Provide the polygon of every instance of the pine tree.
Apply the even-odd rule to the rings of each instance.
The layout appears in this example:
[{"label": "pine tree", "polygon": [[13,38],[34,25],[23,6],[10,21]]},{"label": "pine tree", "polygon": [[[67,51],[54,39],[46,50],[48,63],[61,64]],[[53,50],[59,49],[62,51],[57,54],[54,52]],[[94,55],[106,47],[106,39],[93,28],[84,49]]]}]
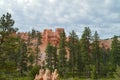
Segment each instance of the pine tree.
[{"label": "pine tree", "polygon": [[48,44],[46,48],[46,68],[47,68],[53,71],[57,66],[57,58],[56,60],[57,56],[56,54],[57,48],[53,46],[49,43]]},{"label": "pine tree", "polygon": [[82,57],[80,49],[81,49],[80,41],[78,41],[76,45],[76,51],[75,51],[77,55],[76,56],[76,64],[77,62],[76,66],[78,66],[76,68],[78,75],[79,73],[78,77],[80,77],[80,75],[83,76],[81,74],[83,71],[84,66],[81,64],[84,64],[82,60]]},{"label": "pine tree", "polygon": [[65,41],[66,39],[65,32],[62,32],[60,35],[60,41],[59,46],[59,50],[58,61],[59,59],[58,64],[58,68],[60,76],[64,76],[65,74],[63,73],[65,73],[67,61],[66,54]]},{"label": "pine tree", "polygon": [[100,67],[99,65],[100,71],[100,76],[104,77],[112,75],[112,72],[111,74],[112,70],[112,65],[114,64],[111,63],[110,56],[110,50],[109,49],[105,49],[104,44],[100,49],[100,54],[101,52],[100,57]]},{"label": "pine tree", "polygon": [[5,42],[6,39],[4,39],[8,37],[7,36],[14,32],[15,32],[19,29],[15,28],[13,28],[14,22],[16,22],[12,19],[10,18],[12,17],[10,13],[5,14],[7,15],[3,14],[3,15],[0,19],[0,30],[1,28],[0,33],[0,37],[1,35],[0,41],[0,45],[4,42]]},{"label": "pine tree", "polygon": [[36,44],[35,53],[35,64],[38,65],[38,55],[40,52],[39,46],[37,42]]},{"label": "pine tree", "polygon": [[112,42],[111,56],[111,60],[113,68],[113,71],[115,71],[117,65],[120,66],[120,62],[119,64],[120,60],[120,41],[118,41],[118,37],[116,36],[114,36]]},{"label": "pine tree", "polygon": [[96,78],[100,73],[100,60],[101,56],[100,58],[100,52],[99,41],[99,37],[97,32],[96,30],[93,37],[92,50],[92,61],[94,66],[95,64],[95,68],[96,72],[95,70],[96,74]]},{"label": "pine tree", "polygon": [[90,75],[90,63],[91,65],[90,61],[91,63],[90,59],[91,61],[90,56],[91,50],[90,52],[91,40],[91,29],[90,31],[89,27],[85,27],[85,31],[84,29],[80,42],[81,48],[80,52],[81,50],[82,60],[83,64],[82,64],[85,74],[86,72],[86,77],[89,77]]},{"label": "pine tree", "polygon": [[[10,13],[5,14],[7,15],[3,14],[3,15],[0,19],[0,72],[3,73],[8,73],[16,72],[17,66],[17,57],[15,57],[19,54],[17,54],[19,49],[19,43],[18,45],[19,39],[19,38],[15,36],[13,36],[11,35],[16,33],[18,29],[17,28],[13,28],[14,22]],[[9,75],[11,74],[7,74]]]},{"label": "pine tree", "polygon": [[78,37],[74,31],[73,30],[70,34],[68,44],[67,42],[67,46],[69,49],[70,56],[69,57],[69,67],[71,72],[72,70],[72,75],[74,78],[74,73],[76,69],[77,65],[77,61],[76,61],[78,56],[77,51],[77,47],[76,46],[78,43]]},{"label": "pine tree", "polygon": [[28,64],[29,62],[28,66],[28,70],[31,70],[35,61],[36,57],[35,53],[31,47],[32,41],[31,43],[32,37],[31,33],[32,34],[31,32],[28,32],[28,36],[27,45],[27,51],[28,57],[27,55],[28,59]]},{"label": "pine tree", "polygon": [[27,58],[28,60],[27,55],[27,47],[25,43],[21,40],[20,41],[20,45],[21,43],[20,48],[20,49],[19,53],[20,51],[19,56],[18,67],[20,74],[20,76],[25,76],[25,72],[27,72],[27,60],[28,62]]},{"label": "pine tree", "polygon": [[52,50],[52,67],[53,65],[52,70],[53,71],[56,69],[58,69],[58,60],[57,51],[57,47],[56,46],[54,47],[53,45]]},{"label": "pine tree", "polygon": [[37,33],[37,44],[40,45],[42,44],[42,40],[41,42],[42,36],[41,34],[38,30]]},{"label": "pine tree", "polygon": [[31,37],[34,38],[36,37],[36,30],[34,29],[32,29]]},{"label": "pine tree", "polygon": [[40,60],[39,56],[40,52],[41,54],[39,46],[42,44],[41,40],[42,38],[41,33],[38,31],[34,31],[36,32],[36,36],[34,38],[36,37],[37,40],[36,45],[35,52],[36,50],[36,56],[35,54],[36,58],[36,66],[38,63],[39,58]]},{"label": "pine tree", "polygon": [[30,46],[31,42],[31,33],[29,31],[28,34],[27,46]]}]

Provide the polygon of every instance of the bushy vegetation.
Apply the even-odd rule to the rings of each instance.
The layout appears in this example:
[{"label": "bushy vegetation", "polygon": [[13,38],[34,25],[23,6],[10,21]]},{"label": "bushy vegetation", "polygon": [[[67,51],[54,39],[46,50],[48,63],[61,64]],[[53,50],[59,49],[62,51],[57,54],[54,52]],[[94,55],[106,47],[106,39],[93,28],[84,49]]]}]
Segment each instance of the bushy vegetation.
[{"label": "bushy vegetation", "polygon": [[116,80],[120,80],[120,66],[117,66],[115,73],[114,71],[114,76]]},{"label": "bushy vegetation", "polygon": [[40,67],[39,66],[35,66],[30,70],[29,75],[28,75],[31,80],[34,80],[36,74],[39,74],[39,71]]}]

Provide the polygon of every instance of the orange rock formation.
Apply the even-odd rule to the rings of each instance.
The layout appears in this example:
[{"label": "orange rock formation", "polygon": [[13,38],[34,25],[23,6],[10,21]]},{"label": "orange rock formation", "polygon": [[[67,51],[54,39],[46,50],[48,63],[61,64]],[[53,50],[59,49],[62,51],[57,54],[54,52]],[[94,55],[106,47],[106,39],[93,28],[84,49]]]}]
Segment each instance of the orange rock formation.
[{"label": "orange rock formation", "polygon": [[[56,28],[54,33],[54,31],[51,30],[53,29],[45,29],[43,30],[45,31],[41,32],[42,36],[42,43],[39,47],[42,52],[44,52],[48,43],[50,43],[54,46],[58,46],[60,39],[60,32],[61,34],[64,30],[64,28]],[[27,42],[29,37],[28,38],[28,33],[27,32],[23,33],[25,32],[22,32],[18,33],[18,35],[19,36],[26,42]],[[33,49],[34,45],[36,45],[37,41],[37,39],[36,38],[35,38],[30,41],[34,44],[31,46]]]},{"label": "orange rock formation", "polygon": [[105,49],[108,50],[109,49],[110,50],[111,49],[112,39],[107,39],[105,40],[101,40],[99,41],[99,45],[100,47]]},{"label": "orange rock formation", "polygon": [[41,50],[45,51],[45,49],[47,45],[47,43],[50,43],[54,46],[58,46],[60,39],[60,33],[61,33],[65,30],[62,28],[56,28],[55,32],[52,31],[52,29],[45,29],[42,33],[42,45],[40,46]]}]

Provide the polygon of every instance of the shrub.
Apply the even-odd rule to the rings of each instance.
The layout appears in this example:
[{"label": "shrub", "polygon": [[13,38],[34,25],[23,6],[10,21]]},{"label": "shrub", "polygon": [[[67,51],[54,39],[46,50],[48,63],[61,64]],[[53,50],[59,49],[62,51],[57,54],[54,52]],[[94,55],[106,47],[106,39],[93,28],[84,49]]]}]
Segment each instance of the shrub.
[{"label": "shrub", "polygon": [[114,76],[116,80],[120,80],[120,66],[117,66],[117,68],[114,74]]},{"label": "shrub", "polygon": [[39,66],[34,66],[31,71],[30,70],[29,76],[31,79],[32,80],[34,79],[35,75],[39,73],[39,68],[40,70]]}]

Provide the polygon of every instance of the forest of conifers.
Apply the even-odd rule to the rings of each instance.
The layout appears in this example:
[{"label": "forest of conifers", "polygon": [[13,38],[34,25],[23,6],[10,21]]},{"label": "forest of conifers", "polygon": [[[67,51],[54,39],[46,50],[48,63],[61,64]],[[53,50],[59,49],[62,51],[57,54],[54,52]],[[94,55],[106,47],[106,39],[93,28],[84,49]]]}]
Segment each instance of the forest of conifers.
[{"label": "forest of conifers", "polygon": [[[43,66],[42,67],[37,64],[38,58],[38,54],[40,51],[38,47],[38,46],[42,44],[41,41],[41,35],[39,31],[34,31],[28,32],[30,37],[28,41],[28,43],[26,43],[18,36],[12,36],[12,32],[13,33],[18,31],[18,29],[13,27],[13,26],[15,22],[12,18],[11,14],[7,13],[8,14],[3,14],[3,15],[0,19],[0,79],[6,80],[10,80],[10,78],[29,77],[33,80],[34,77],[37,72],[38,74],[39,68],[44,68],[42,69],[48,68],[52,71],[57,68],[59,75],[59,77],[62,78],[76,77],[83,78],[90,78],[94,79],[105,78],[113,78],[120,79],[120,41],[119,41],[117,36],[113,36],[112,39],[111,49],[105,49],[104,47],[100,47],[99,45],[99,41],[100,39],[98,34],[96,30],[92,35],[92,33],[89,27],[85,27],[83,32],[81,38],[77,36],[75,31],[70,32],[68,41],[66,41],[66,36],[65,32],[61,33],[60,36],[60,42],[58,47],[54,46],[52,46],[49,42],[46,48],[46,60]],[[29,41],[33,38],[37,38],[38,42],[36,46],[35,52],[34,52],[30,49],[27,48],[29,47],[26,47],[30,45]],[[70,55],[68,59],[67,60],[66,54],[67,54],[66,50],[68,50]],[[58,52],[59,54],[56,53]]]}]

